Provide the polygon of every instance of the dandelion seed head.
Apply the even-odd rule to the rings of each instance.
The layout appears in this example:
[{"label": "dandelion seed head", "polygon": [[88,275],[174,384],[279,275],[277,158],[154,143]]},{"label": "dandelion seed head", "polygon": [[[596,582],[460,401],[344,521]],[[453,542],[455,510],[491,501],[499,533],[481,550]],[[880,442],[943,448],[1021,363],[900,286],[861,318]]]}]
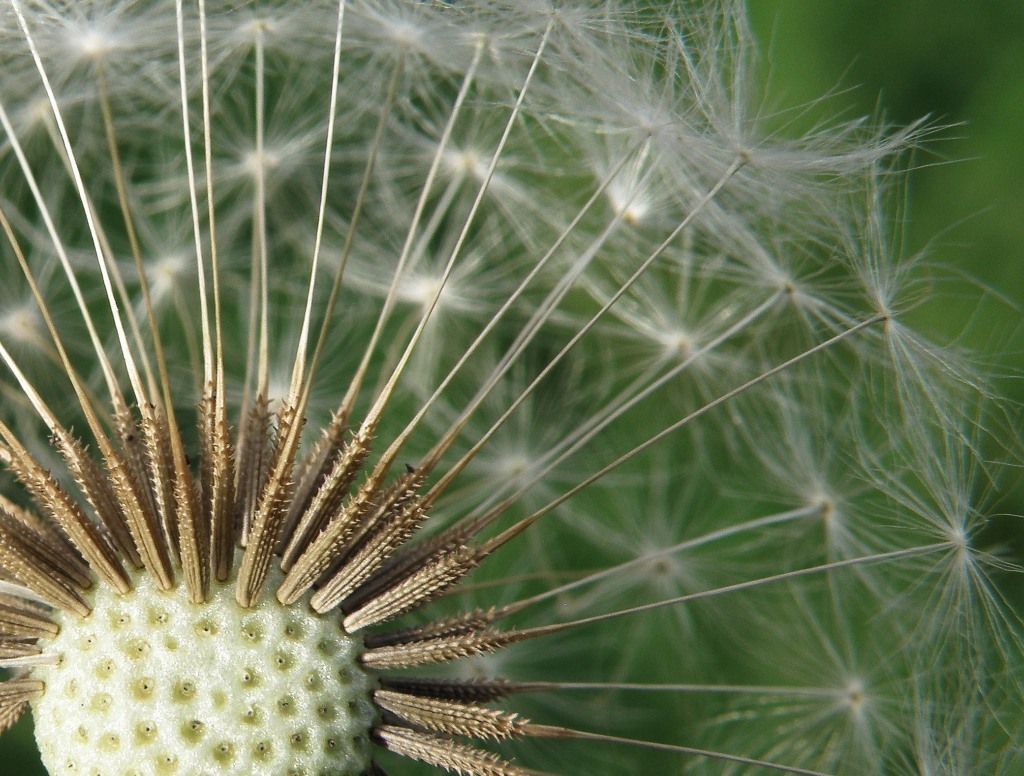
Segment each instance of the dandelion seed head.
[{"label": "dandelion seed head", "polygon": [[252,151],[245,156],[241,164],[244,169],[255,179],[266,174],[276,168],[280,163],[280,157],[274,150],[265,148],[263,151]]},{"label": "dandelion seed head", "polygon": [[503,455],[492,460],[491,467],[494,476],[509,481],[529,481],[528,475],[533,467],[531,458],[526,451],[519,451],[509,450]]},{"label": "dandelion seed head", "polygon": [[12,306],[0,316],[0,335],[9,341],[26,345],[38,345],[42,340],[44,333],[38,311],[32,303],[27,302],[21,305]]},{"label": "dandelion seed head", "polygon": [[182,285],[184,279],[192,277],[194,265],[193,257],[183,253],[177,253],[160,256],[154,259],[147,272],[155,304],[159,304],[160,300],[173,296],[183,290]]},{"label": "dandelion seed head", "polygon": [[119,44],[117,40],[99,30],[93,29],[83,33],[75,39],[75,47],[83,58],[96,62],[103,60],[115,52]]},{"label": "dandelion seed head", "polygon": [[422,36],[421,31],[413,23],[408,20],[402,19],[395,19],[383,25],[388,39],[398,47],[413,50],[419,48]]},{"label": "dandelion seed head", "polygon": [[96,3],[93,8],[84,8],[72,17],[55,15],[55,19],[58,23],[56,33],[51,41],[51,45],[62,45],[79,67],[84,64],[95,66],[116,58],[123,50],[131,45],[125,37],[127,21],[116,6],[103,7],[103,3]]},{"label": "dandelion seed head", "polygon": [[450,148],[445,151],[443,157],[445,168],[451,176],[458,178],[466,177],[481,181],[485,179],[488,168],[488,158],[474,149],[464,149]]},{"label": "dandelion seed head", "polygon": [[968,535],[961,527],[955,526],[950,528],[948,539],[951,545],[957,553],[968,553],[970,550]]},{"label": "dandelion seed head", "polygon": [[673,360],[677,358],[684,359],[689,358],[695,351],[695,342],[691,334],[684,330],[674,330],[671,329],[661,332],[660,338],[663,344],[664,353],[666,358]]},{"label": "dandelion seed head", "polygon": [[266,394],[269,409],[274,412],[279,412],[284,408],[289,391],[289,383],[290,375],[283,369],[278,368],[272,371],[268,379]]},{"label": "dandelion seed head", "polygon": [[253,18],[246,23],[238,27],[238,34],[251,43],[259,37],[268,35],[271,36],[281,33],[282,25],[278,23],[278,20],[271,16],[259,16]]},{"label": "dandelion seed head", "polygon": [[[1001,680],[1020,668],[1020,620],[993,579],[1013,565],[982,549],[987,509],[978,491],[985,382],[901,318],[918,264],[891,250],[881,188],[916,133],[838,122],[787,140],[771,133],[756,94],[742,3],[457,3],[398,0],[293,3],[11,2],[1,24],[0,261],[33,292],[13,283],[0,316],[0,462],[6,470],[0,515],[0,731],[34,706],[39,744],[50,769],[103,773],[321,773],[379,776],[391,756],[470,776],[587,769],[645,774],[664,755],[674,771],[876,773],[911,750],[924,706],[970,721],[982,710],[1024,708],[999,696]],[[998,746],[994,725],[971,745]]]},{"label": "dandelion seed head", "polygon": [[616,181],[608,187],[608,197],[613,211],[622,217],[623,222],[631,226],[635,226],[643,222],[650,212],[650,203],[643,194],[625,183]]},{"label": "dandelion seed head", "polygon": [[863,681],[859,678],[851,678],[847,683],[843,691],[842,696],[843,702],[846,706],[851,714],[855,716],[860,716],[866,713],[864,708],[869,702],[868,696]]},{"label": "dandelion seed head", "polygon": [[399,290],[400,298],[405,301],[423,307],[429,306],[436,297],[438,305],[445,306],[445,296],[450,297],[452,292],[446,285],[442,285],[440,278],[424,275],[410,277],[404,282]]}]

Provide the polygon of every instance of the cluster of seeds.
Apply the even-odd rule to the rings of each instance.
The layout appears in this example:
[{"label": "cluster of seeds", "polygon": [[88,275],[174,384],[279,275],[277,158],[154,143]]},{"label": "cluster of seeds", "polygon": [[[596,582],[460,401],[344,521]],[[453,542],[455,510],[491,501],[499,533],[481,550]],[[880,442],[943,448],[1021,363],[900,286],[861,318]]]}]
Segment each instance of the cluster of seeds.
[{"label": "cluster of seeds", "polygon": [[1024,761],[981,762],[982,753],[1016,751],[1024,694],[1022,619],[998,581],[1011,564],[991,539],[984,491],[997,467],[977,454],[1016,422],[989,408],[986,381],[955,350],[935,345],[903,321],[909,303],[932,292],[921,267],[891,254],[883,190],[900,156],[922,132],[840,122],[787,141],[751,89],[749,36],[741,0],[337,0],[7,0],[0,5],[0,708],[0,733],[33,708],[44,765],[56,774],[380,776],[430,768],[472,776],[525,776],[529,773],[864,774],[1024,772]]}]

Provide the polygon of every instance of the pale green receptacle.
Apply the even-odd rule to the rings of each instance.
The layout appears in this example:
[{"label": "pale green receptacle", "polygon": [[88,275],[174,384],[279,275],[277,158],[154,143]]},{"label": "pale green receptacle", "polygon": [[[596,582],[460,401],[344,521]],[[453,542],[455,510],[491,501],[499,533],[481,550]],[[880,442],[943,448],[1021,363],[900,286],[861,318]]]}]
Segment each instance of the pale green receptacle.
[{"label": "pale green receptacle", "polygon": [[338,615],[319,616],[303,601],[283,607],[269,594],[252,609],[242,609],[235,600],[233,583],[214,584],[207,603],[191,604],[183,585],[161,592],[147,574],[134,579],[134,590],[123,596],[102,585],[95,591],[89,618],[59,613],[60,633],[43,646],[45,652],[63,656],[59,665],[36,668],[32,674],[46,682],[46,693],[33,704],[37,741],[49,772],[111,776],[178,774],[190,776],[264,773],[358,775],[366,769],[370,756],[369,729],[375,717],[370,695],[376,682],[357,662],[362,642],[343,632]]}]

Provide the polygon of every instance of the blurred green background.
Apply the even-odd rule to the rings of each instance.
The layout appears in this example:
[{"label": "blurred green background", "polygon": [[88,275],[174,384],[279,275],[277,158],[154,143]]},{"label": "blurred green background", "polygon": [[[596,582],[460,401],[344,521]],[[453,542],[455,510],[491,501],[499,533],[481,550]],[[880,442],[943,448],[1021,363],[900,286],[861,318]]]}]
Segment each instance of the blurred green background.
[{"label": "blurred green background", "polygon": [[[898,127],[926,116],[940,130],[910,159],[904,254],[925,250],[930,261],[959,269],[980,288],[988,286],[1019,301],[1024,297],[1024,4],[1016,0],[988,0],[982,3],[964,3],[953,0],[861,0],[855,3],[829,3],[804,0],[754,0],[747,4],[760,49],[760,73],[769,98],[767,109],[807,104],[831,94],[799,116],[790,131],[803,130],[837,115],[849,118],[873,114]],[[1011,337],[1020,348],[1021,311],[1008,305],[994,304],[979,312],[977,300],[966,293],[960,303],[923,309],[921,322],[953,337],[967,327],[970,346],[987,353],[1002,346],[1003,363],[1019,368],[1024,361],[1020,351],[1009,351]],[[1020,380],[1006,387],[1024,399]]]},{"label": "blurred green background", "polygon": [[[855,3],[815,2],[811,0],[753,0],[748,5],[760,48],[760,72],[767,95],[766,110],[806,104],[830,94],[800,114],[786,132],[795,132],[837,115],[847,118],[877,113],[896,126],[927,116],[947,128],[910,159],[904,253],[925,250],[931,259],[965,274],[964,293],[917,311],[918,323],[951,337],[966,328],[965,344],[996,357],[998,364],[1019,370],[1024,363],[1021,310],[998,296],[1024,300],[1024,4],[1019,0],[990,0],[970,4],[957,0],[860,0]],[[36,757],[27,718],[0,740],[0,775],[31,776],[43,773]],[[995,511],[1024,514],[1024,487],[1001,497]],[[1024,381],[1008,379],[999,389],[1024,404]],[[1022,541],[1015,521],[998,530],[1009,543]],[[992,288],[986,302],[979,302],[981,288]],[[1021,558],[1024,550],[1019,544],[1013,554]]]},{"label": "blurred green background", "polygon": [[[1000,491],[991,495],[987,513],[996,516],[978,543],[995,548],[1018,564],[1024,563],[1024,536],[1018,516],[1024,515],[1024,480],[1021,408],[1024,404],[1024,193],[1024,2],[1009,0],[964,3],[957,0],[860,0],[852,4],[801,0],[751,0],[747,3],[760,54],[759,76],[768,99],[766,110],[812,104],[785,132],[805,130],[834,117],[878,116],[892,126],[903,126],[924,117],[938,129],[908,161],[909,171],[903,195],[904,228],[893,237],[902,240],[903,255],[923,254],[927,262],[952,270],[952,281],[912,313],[915,325],[940,341],[954,340],[978,355],[994,375],[995,391],[1012,402],[1012,417],[1001,421],[1000,433],[982,443],[983,456],[991,460],[1011,460],[1018,468],[999,471]],[[1024,581],[1018,573],[1000,578],[1001,590],[1024,612]]]}]

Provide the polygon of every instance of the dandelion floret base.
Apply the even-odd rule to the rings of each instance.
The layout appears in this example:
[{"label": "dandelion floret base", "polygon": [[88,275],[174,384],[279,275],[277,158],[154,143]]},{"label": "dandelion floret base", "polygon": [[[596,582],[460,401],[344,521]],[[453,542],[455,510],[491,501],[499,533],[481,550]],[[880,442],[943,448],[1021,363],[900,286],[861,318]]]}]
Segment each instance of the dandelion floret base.
[{"label": "dandelion floret base", "polygon": [[90,617],[56,614],[61,632],[43,647],[46,652],[64,656],[59,666],[35,669],[34,675],[46,683],[45,695],[33,703],[37,741],[49,773],[117,776],[275,773],[359,776],[371,760],[368,732],[375,715],[370,696],[375,681],[357,663],[361,642],[343,632],[337,615],[320,617],[303,601],[283,607],[270,595],[250,609],[242,609],[235,601],[233,584],[214,584],[206,604],[191,604],[183,587],[160,592],[146,575],[137,577],[134,590],[123,597],[101,584],[95,593]]}]

